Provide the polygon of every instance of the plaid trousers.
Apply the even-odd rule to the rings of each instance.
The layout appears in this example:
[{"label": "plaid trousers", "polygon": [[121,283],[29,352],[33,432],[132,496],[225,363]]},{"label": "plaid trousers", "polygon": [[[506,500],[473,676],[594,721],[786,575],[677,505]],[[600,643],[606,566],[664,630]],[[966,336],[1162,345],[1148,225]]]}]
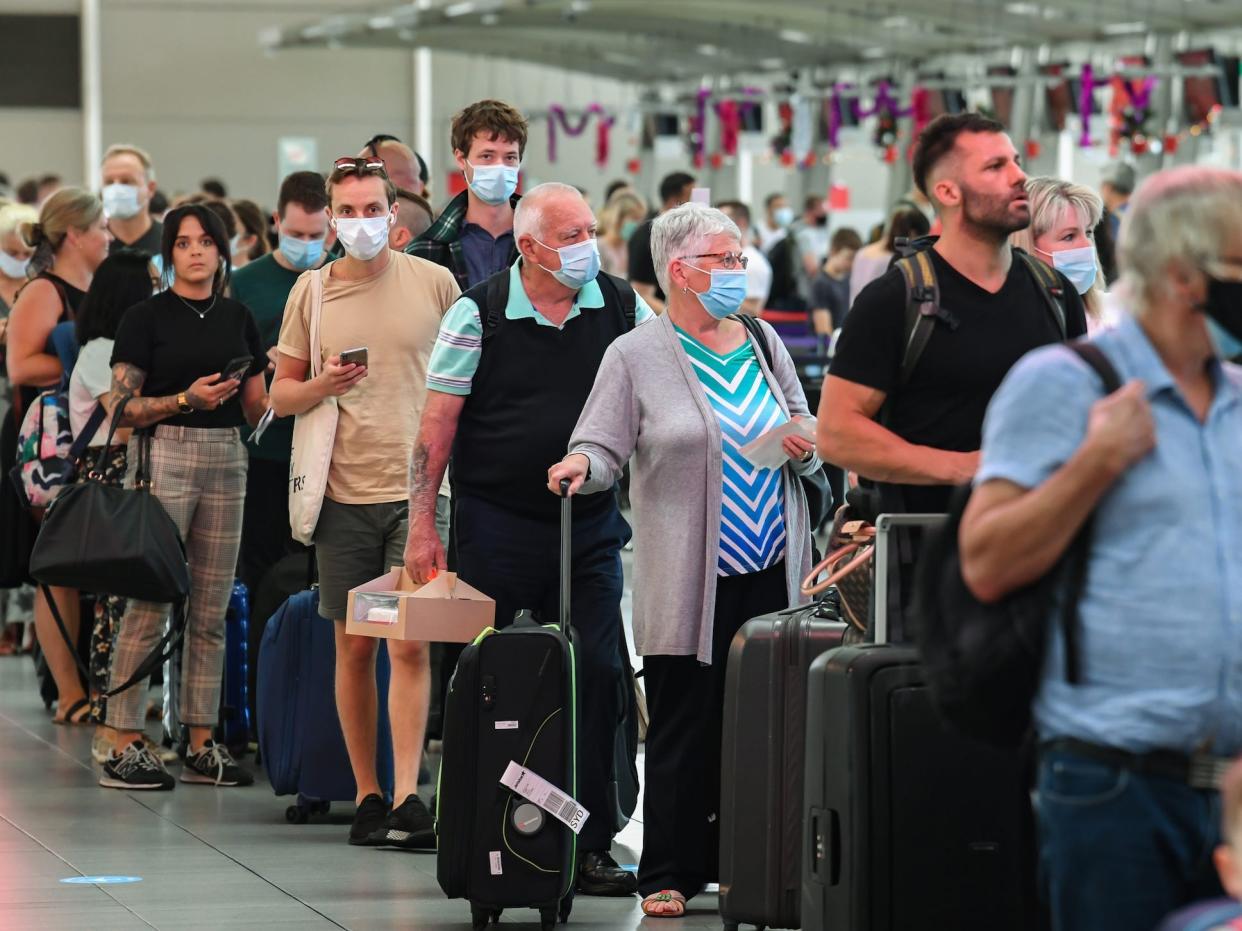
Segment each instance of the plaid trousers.
[{"label": "plaid trousers", "polygon": [[[236,428],[197,428],[157,426],[151,444],[152,489],[179,529],[186,547],[192,583],[185,638],[182,648],[182,673],[178,706],[182,724],[209,728],[217,723],[225,650],[225,615],[233,584],[241,536],[248,459]],[[117,637],[111,671],[112,688],[124,682],[158,643],[169,615],[169,605],[130,600]],[[120,730],[141,731],[145,722],[145,689],[136,686],[108,699],[107,725]],[[137,463],[136,439],[130,445],[129,462]]]}]

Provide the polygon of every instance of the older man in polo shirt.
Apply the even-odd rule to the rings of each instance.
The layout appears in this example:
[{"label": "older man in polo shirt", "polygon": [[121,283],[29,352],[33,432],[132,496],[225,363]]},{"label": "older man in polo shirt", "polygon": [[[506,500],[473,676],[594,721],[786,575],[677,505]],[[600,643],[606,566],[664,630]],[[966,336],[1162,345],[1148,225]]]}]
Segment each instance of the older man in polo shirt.
[{"label": "older man in polo shirt", "polygon": [[[614,340],[654,315],[625,281],[599,272],[595,217],[578,191],[566,184],[550,183],[533,188],[518,205],[513,224],[520,259],[498,275],[467,291],[445,316],[428,370],[428,399],[411,465],[411,523],[404,561],[414,579],[424,581],[447,563],[434,527],[436,490],[452,453],[458,569],[462,577],[497,600],[496,622],[506,625],[522,607],[556,616],[558,593],[559,503],[546,490],[547,465],[563,456],[606,349]],[[571,614],[579,639],[582,722],[578,746],[579,797],[588,811],[605,811],[618,709],[616,693],[623,579],[619,551],[631,534],[612,494],[575,500],[573,532],[574,555]],[[627,895],[636,892],[635,876],[617,866],[609,854],[611,825],[603,817],[589,819],[580,836],[579,892],[597,895]]]}]

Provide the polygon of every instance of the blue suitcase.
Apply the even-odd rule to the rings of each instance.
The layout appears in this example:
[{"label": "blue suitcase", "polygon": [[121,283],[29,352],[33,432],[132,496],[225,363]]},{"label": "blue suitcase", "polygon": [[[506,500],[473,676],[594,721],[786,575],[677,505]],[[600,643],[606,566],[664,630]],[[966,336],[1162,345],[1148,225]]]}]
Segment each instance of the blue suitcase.
[{"label": "blue suitcase", "polygon": [[236,756],[245,755],[253,735],[248,696],[249,661],[248,650],[250,605],[248,589],[241,581],[235,581],[226,613],[226,653],[220,711],[219,740]]},{"label": "blue suitcase", "polygon": [[[269,620],[263,633],[258,660],[257,693],[260,754],[276,795],[297,794],[297,802],[286,810],[286,819],[292,823],[305,823],[309,815],[327,813],[331,801],[354,802],[356,787],[335,704],[334,689],[335,644],[333,622],[318,616],[318,590],[309,590],[291,596]],[[392,795],[393,765],[387,703],[390,668],[386,649],[381,646],[376,663],[378,692],[377,769],[384,793]]]}]

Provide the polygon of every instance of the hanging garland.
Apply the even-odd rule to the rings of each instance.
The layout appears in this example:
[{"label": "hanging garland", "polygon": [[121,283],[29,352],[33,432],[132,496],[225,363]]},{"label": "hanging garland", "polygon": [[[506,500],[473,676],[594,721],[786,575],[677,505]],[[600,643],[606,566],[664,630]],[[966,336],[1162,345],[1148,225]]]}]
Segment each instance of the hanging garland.
[{"label": "hanging garland", "polygon": [[828,143],[833,150],[839,148],[839,134],[844,121],[843,99],[847,99],[851,114],[856,121],[873,116],[877,116],[877,127],[872,139],[875,145],[886,150],[896,142],[897,132],[897,120],[906,117],[914,117],[913,135],[917,136],[930,120],[930,96],[924,87],[915,87],[912,92],[910,105],[904,107],[893,94],[890,83],[882,80],[877,86],[872,104],[868,107],[863,106],[858,99],[857,89],[852,83],[833,84],[826,105],[828,112]]},{"label": "hanging garland", "polygon": [[560,105],[549,106],[548,117],[548,157],[550,162],[557,162],[557,124],[569,136],[575,138],[579,136],[585,131],[587,124],[593,116],[598,116],[595,162],[598,167],[604,168],[609,161],[611,132],[616,120],[600,103],[591,103],[584,109],[580,118],[576,123],[572,123],[565,108]]},{"label": "hanging garland", "polygon": [[1141,155],[1147,151],[1149,134],[1147,124],[1151,111],[1151,97],[1155,82],[1155,77],[1148,77],[1137,83],[1130,82],[1118,76],[1114,76],[1111,81],[1113,94],[1110,109],[1112,124],[1110,140],[1110,151],[1116,155],[1122,141],[1128,142],[1134,154]]}]

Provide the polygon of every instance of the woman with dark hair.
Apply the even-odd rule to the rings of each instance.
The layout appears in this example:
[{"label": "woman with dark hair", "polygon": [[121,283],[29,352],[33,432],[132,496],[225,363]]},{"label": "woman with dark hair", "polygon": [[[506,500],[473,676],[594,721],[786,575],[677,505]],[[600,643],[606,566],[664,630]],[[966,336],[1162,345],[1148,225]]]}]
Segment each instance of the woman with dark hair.
[{"label": "woman with dark hair", "polygon": [[232,241],[233,269],[238,269],[270,252],[268,236],[268,218],[259,206],[252,201],[244,199],[235,199],[229,202],[240,226]]},{"label": "woman with dark hair", "polygon": [[[247,785],[254,781],[210,735],[217,722],[225,647],[224,619],[238,557],[247,466],[238,427],[256,424],[269,403],[263,376],[267,361],[256,323],[246,306],[225,296],[229,282],[229,238],[218,215],[206,204],[187,204],[170,211],[165,220],[161,253],[163,268],[174,273],[170,288],[130,308],[120,323],[112,355],[111,405],[127,399],[120,425],[152,429],[150,441],[135,437],[130,443],[148,442],[152,489],[178,527],[185,544],[192,582],[178,691],[170,696],[181,724],[188,726],[189,742],[180,781],[228,786]],[[99,784],[121,789],[171,789],[175,781],[143,742],[144,709],[142,691],[132,688],[109,699],[106,720],[116,733]],[[169,605],[130,600],[117,638],[110,675],[113,686],[128,680],[160,640]]]},{"label": "woman with dark hair", "polygon": [[[97,196],[80,188],[62,188],[48,198],[40,210],[38,221],[19,224],[18,231],[27,248],[34,249],[27,274],[32,278],[22,289],[11,310],[7,334],[7,364],[10,382],[19,388],[20,414],[32,404],[40,392],[58,385],[68,365],[62,362],[76,346],[58,339],[81,305],[96,269],[107,256],[110,237],[104,225],[103,207]],[[35,593],[35,631],[59,695],[54,724],[89,724],[89,704],[73,655],[59,631],[41,588]],[[73,589],[51,587],[59,612],[73,638],[80,624],[78,595]],[[0,442],[5,473],[15,459],[16,424],[5,423]],[[3,488],[0,494],[13,494],[11,489]]]},{"label": "woman with dark hair", "polygon": [[921,211],[910,209],[898,209],[888,218],[882,238],[864,247],[856,254],[850,276],[849,299],[850,305],[865,286],[885,273],[896,254],[896,240],[901,239],[910,240],[927,235],[930,230],[929,220]]},{"label": "woman with dark hair", "polygon": [[[147,254],[122,251],[104,260],[97,270],[74,323],[80,352],[69,383],[68,395],[71,430],[76,439],[86,428],[93,412],[101,405],[110,414],[111,357],[115,336],[122,317],[130,307],[150,297],[154,286]],[[89,661],[90,718],[98,724],[91,751],[97,762],[102,762],[111,746],[111,737],[104,727],[106,690],[114,639],[125,609],[125,598],[99,593],[95,602]],[[125,476],[127,465],[126,445],[130,430],[118,429],[111,447],[101,449],[107,441],[109,424],[106,418],[95,430],[78,469],[78,482],[86,481],[88,471],[97,467],[104,482],[120,486]]]}]

